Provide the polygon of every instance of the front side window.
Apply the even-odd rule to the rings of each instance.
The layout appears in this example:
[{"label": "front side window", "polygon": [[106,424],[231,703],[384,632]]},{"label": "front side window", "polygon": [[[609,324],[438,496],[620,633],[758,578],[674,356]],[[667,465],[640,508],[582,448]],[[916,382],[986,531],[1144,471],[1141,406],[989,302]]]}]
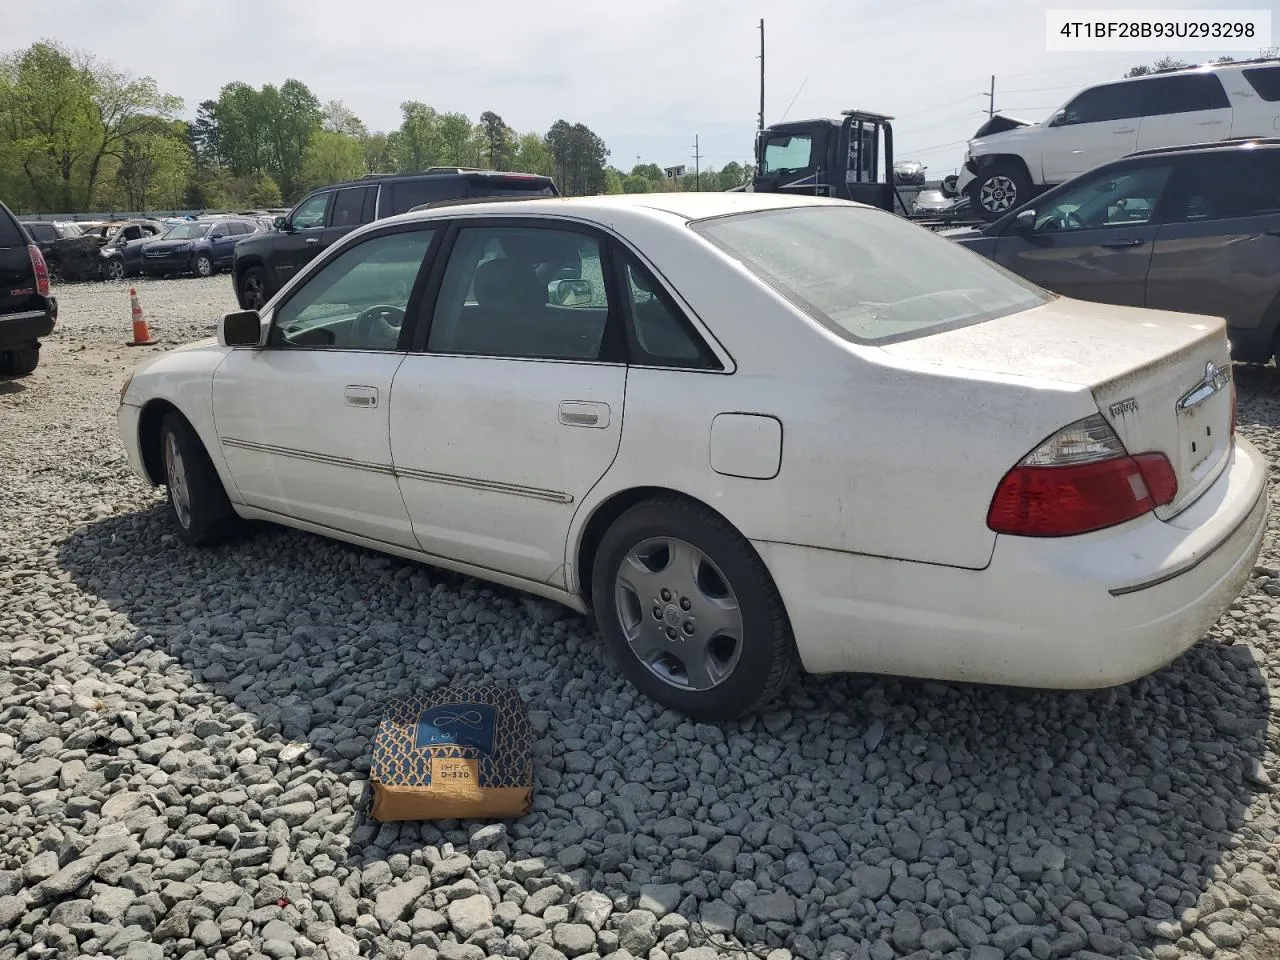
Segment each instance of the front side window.
[{"label": "front side window", "polygon": [[426,346],[432,352],[549,359],[590,360],[599,358],[610,310],[602,264],[602,251],[598,240],[573,231],[515,226],[465,227],[459,231],[445,271]]},{"label": "front side window", "polygon": [[1091,88],[1082,92],[1067,105],[1054,120],[1053,125],[1058,126],[1093,123],[1138,117],[1142,112],[1142,97],[1136,82],[1112,84]]},{"label": "front side window", "polygon": [[1144,106],[1143,114],[1149,116],[1168,115],[1217,109],[1229,108],[1230,103],[1219,78],[1214,73],[1177,75],[1150,79],[1143,82]]},{"label": "front side window", "polygon": [[329,193],[320,193],[306,200],[299,206],[293,215],[291,222],[293,227],[298,230],[319,228],[324,226],[326,209],[329,197]]},{"label": "front side window", "polygon": [[396,350],[400,332],[410,296],[434,234],[434,229],[418,229],[373,237],[343,251],[306,280],[274,314],[269,344],[282,347],[324,347],[342,349]]},{"label": "front side window", "polygon": [[820,323],[856,342],[875,344],[907,339],[1021,312],[1048,302],[1053,295],[950,241],[886,211],[850,205],[823,205],[751,212],[693,222],[692,228]]},{"label": "front side window", "polygon": [[767,138],[764,144],[761,166],[761,174],[799,172],[809,169],[812,165],[813,141],[809,135],[772,135]]},{"label": "front side window", "polygon": [[1169,180],[1173,167],[1166,164],[1125,170],[1088,178],[1082,183],[1069,189],[1037,209],[1034,229],[1036,233],[1090,229],[1119,225],[1134,225],[1149,222],[1154,216],[1158,202]]},{"label": "front side window", "polygon": [[164,235],[163,240],[194,240],[203,238],[209,229],[209,223],[189,222],[175,225]]}]

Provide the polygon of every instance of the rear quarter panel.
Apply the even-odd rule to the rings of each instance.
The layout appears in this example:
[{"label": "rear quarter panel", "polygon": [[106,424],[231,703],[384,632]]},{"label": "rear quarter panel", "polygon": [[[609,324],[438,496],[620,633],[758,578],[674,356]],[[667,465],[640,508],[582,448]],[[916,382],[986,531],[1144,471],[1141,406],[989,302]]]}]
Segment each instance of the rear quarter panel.
[{"label": "rear quarter panel", "polygon": [[[581,505],[570,534],[570,556],[589,514],[613,493],[639,486],[671,487],[702,500],[727,517],[748,538],[970,568],[988,564],[996,537],[985,525],[990,500],[1003,474],[1043,439],[1070,422],[1097,411],[1087,390],[1032,377],[973,376],[938,365],[892,358],[879,348],[853,345],[803,315],[735,262],[718,254],[690,232],[654,231],[628,224],[627,235],[642,249],[662,252],[653,263],[734,358],[735,370],[723,374],[632,367],[628,377],[621,448],[614,466]],[[729,411],[775,416],[783,425],[781,468],[772,480],[725,477],[710,467],[710,429],[716,415]]]}]

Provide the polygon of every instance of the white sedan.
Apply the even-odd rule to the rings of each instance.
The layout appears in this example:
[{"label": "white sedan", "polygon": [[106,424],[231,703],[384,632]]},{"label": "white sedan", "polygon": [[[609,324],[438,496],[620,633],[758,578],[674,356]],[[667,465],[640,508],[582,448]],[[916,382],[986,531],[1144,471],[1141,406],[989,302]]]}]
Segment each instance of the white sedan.
[{"label": "white sedan", "polygon": [[350,234],[307,265],[262,310],[227,314],[216,338],[181,347],[140,365],[121,392],[119,431],[135,472],[165,487],[178,535],[195,546],[230,538],[240,518],[267,520],[503,583],[595,615],[604,641],[629,679],[655,701],[699,717],[722,718],[761,708],[802,668],[812,673],[869,672],[1062,689],[1113,686],[1162,667],[1198,640],[1241,591],[1261,545],[1267,508],[1265,460],[1236,431],[1226,328],[1221,319],[1076,302],[1032,286],[979,256],[889,213],[838,200],[717,192],[455,204],[380,221]]}]

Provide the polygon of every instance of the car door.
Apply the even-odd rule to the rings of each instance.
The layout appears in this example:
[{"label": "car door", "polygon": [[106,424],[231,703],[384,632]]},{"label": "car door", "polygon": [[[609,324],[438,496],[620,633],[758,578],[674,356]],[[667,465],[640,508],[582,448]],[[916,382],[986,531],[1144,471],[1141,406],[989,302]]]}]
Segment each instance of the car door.
[{"label": "car door", "polygon": [[379,542],[405,547],[418,546],[393,471],[388,432],[390,391],[393,378],[405,355],[401,339],[411,331],[402,324],[436,231],[424,224],[401,224],[363,238],[328,259],[271,311],[265,347],[233,349],[214,374],[213,395],[215,423],[222,451],[237,487],[251,507]]},{"label": "car door", "polygon": [[1101,85],[1084,90],[1053,116],[1046,126],[1041,139],[1044,182],[1050,184],[1062,183],[1087,171],[1133,152],[1136,146],[1142,108],[1139,80]]},{"label": "car door", "polygon": [[324,234],[321,246],[326,247],[360,226],[366,221],[363,216],[369,195],[375,188],[362,186],[346,188],[335,191],[335,196],[329,212],[329,219]]},{"label": "car door", "polygon": [[1145,300],[1146,279],[1159,222],[1160,204],[1174,168],[1174,161],[1163,158],[1112,165],[1048,193],[1035,202],[1033,226],[1023,230],[1015,220],[1005,227],[997,242],[993,260],[1037,284],[1065,296],[1112,304],[1142,306]]},{"label": "car door", "polygon": [[303,199],[288,215],[276,241],[267,248],[264,254],[266,268],[271,276],[271,290],[278,290],[320,252],[327,221],[328,210],[333,197],[333,191],[319,191]]},{"label": "car door", "polygon": [[1143,150],[1226,139],[1232,133],[1232,107],[1220,79],[1214,73],[1190,73],[1148,78],[1142,82],[1143,114],[1139,127],[1137,149]]},{"label": "car door", "polygon": [[1233,339],[1250,354],[1271,348],[1276,318],[1266,316],[1280,289],[1280,180],[1280,151],[1229,150],[1193,154],[1183,159],[1184,165],[1156,238],[1147,286],[1146,306],[1225,317]]},{"label": "car door", "polygon": [[395,467],[417,539],[425,552],[530,580],[562,585],[566,536],[577,505],[614,462],[620,441],[627,374],[619,331],[621,319],[607,266],[605,237],[571,222],[545,218],[466,218],[453,224],[433,310],[392,385],[390,433]]},{"label": "car door", "polygon": [[210,255],[215,267],[229,266],[233,255],[235,243],[241,238],[233,228],[238,225],[231,221],[221,221],[215,223],[209,233],[209,239]]}]

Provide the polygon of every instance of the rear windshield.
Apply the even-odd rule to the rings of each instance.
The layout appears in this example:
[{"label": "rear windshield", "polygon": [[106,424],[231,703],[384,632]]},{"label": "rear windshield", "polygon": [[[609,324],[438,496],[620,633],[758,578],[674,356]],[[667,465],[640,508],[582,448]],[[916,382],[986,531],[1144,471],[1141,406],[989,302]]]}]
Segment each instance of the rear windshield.
[{"label": "rear windshield", "polygon": [[26,246],[28,241],[22,232],[16,221],[5,208],[0,207],[0,247],[13,247]]},{"label": "rear windshield", "polygon": [[1053,295],[969,250],[886,211],[851,205],[824,205],[738,214],[693,222],[691,227],[819,322],[855,342],[877,344],[898,341],[1024,311],[1050,301]]}]

